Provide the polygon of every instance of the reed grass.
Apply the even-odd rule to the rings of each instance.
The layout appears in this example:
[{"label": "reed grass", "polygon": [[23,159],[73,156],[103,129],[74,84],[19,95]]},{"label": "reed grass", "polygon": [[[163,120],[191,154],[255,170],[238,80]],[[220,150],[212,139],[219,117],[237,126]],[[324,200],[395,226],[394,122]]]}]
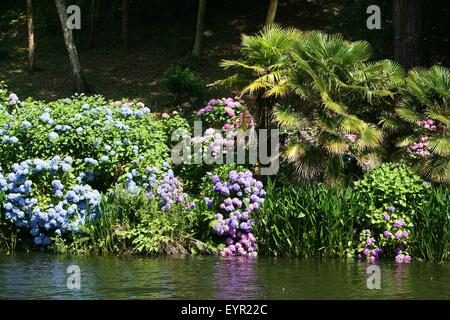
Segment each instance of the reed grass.
[{"label": "reed grass", "polygon": [[412,239],[410,244],[414,255],[418,258],[423,259],[437,261],[442,261],[450,258],[450,189],[444,185],[433,187],[429,197],[422,206],[416,208],[417,213],[414,217],[414,228],[411,233]]},{"label": "reed grass", "polygon": [[329,189],[320,184],[308,187],[283,186],[269,180],[267,186],[267,196],[263,209],[256,218],[256,224],[255,232],[260,241],[260,250],[262,254],[283,255],[295,257],[313,257],[350,256],[357,213],[353,203],[355,196],[352,188],[338,189]]},{"label": "reed grass", "polygon": [[[269,179],[267,183],[267,194],[263,209],[255,218],[255,233],[258,238],[261,254],[272,255],[282,255],[292,257],[351,257],[358,240],[356,232],[360,229],[361,195],[351,187],[343,188],[328,188],[321,184],[309,186],[282,185],[278,182]],[[442,261],[450,258],[450,192],[447,186],[433,186],[428,198],[422,205],[415,207],[411,214],[413,218],[414,226],[411,233],[412,237],[409,244],[410,252],[415,258],[427,260]]]}]

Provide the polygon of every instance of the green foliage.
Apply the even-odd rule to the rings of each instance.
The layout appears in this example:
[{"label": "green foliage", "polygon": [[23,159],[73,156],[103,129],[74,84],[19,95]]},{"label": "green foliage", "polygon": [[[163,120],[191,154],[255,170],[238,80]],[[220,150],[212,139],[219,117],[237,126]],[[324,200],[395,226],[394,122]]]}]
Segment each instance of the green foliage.
[{"label": "green foliage", "polygon": [[412,238],[410,242],[411,247],[416,257],[429,260],[442,261],[450,258],[450,189],[445,186],[434,186],[431,191],[430,194],[424,203],[416,208],[416,214],[413,218]]},{"label": "green foliage", "polygon": [[8,90],[6,83],[4,81],[0,81],[0,104],[2,105],[0,108],[0,112],[3,111],[4,111],[4,106],[8,105],[7,104]]},{"label": "green foliage", "polygon": [[[372,51],[368,43],[363,41],[349,42],[339,35],[330,35],[317,31],[303,33],[294,29],[284,29],[276,25],[266,27],[256,36],[243,36],[241,48],[243,58],[239,60],[221,62],[224,68],[236,68],[240,71],[228,79],[219,81],[222,84],[231,81],[241,80],[246,84],[240,94],[258,95],[256,119],[259,126],[265,125],[267,108],[272,108],[276,101],[286,102],[286,108],[279,104],[272,114],[275,121],[282,129],[294,131],[305,131],[311,139],[298,139],[288,145],[285,151],[286,159],[296,167],[296,173],[299,178],[305,180],[323,179],[330,184],[339,183],[345,179],[345,174],[358,174],[381,162],[382,148],[382,132],[376,125],[381,114],[390,110],[390,100],[404,80],[404,73],[401,67],[393,61],[385,60],[370,62]],[[295,95],[300,96],[303,100],[293,99]]]},{"label": "green foliage", "polygon": [[[322,184],[315,184],[308,187],[295,185],[281,184],[269,180],[267,184],[267,194],[263,210],[255,216],[255,235],[259,240],[259,250],[262,254],[311,257],[326,256],[353,257],[355,248],[359,253],[366,247],[372,249],[379,247],[383,248],[383,257],[391,257],[397,247],[401,246],[403,255],[411,254],[413,257],[441,261],[450,257],[450,221],[449,217],[450,197],[449,189],[443,186],[433,187],[424,186],[422,180],[404,167],[389,164],[367,173],[367,178],[357,186],[340,189],[326,187]],[[402,237],[400,241],[394,237],[394,232],[409,232],[408,237]],[[370,227],[370,232],[367,239],[363,237],[364,243],[360,243],[358,229],[363,236]],[[371,237],[377,237],[373,247],[367,246],[366,241]],[[393,225],[399,220],[405,220],[400,228]],[[389,208],[385,203],[397,204],[398,208]],[[390,237],[384,237],[383,232],[388,230],[392,233]],[[386,181],[390,188],[384,189],[382,181]],[[389,220],[382,219],[385,214],[389,215]],[[397,188],[399,194],[394,194]],[[408,201],[406,206],[401,205]],[[375,204],[380,205],[375,209]],[[407,187],[403,188],[404,183]]]},{"label": "green foliage", "polygon": [[171,138],[172,134],[177,130],[184,130],[191,131],[191,127],[188,121],[183,117],[175,112],[170,115],[166,113],[162,114],[160,121],[162,123],[163,127],[163,128],[168,139],[167,141],[167,145],[172,145],[172,146],[178,142],[179,141],[172,141]]},{"label": "green foliage", "polygon": [[428,70],[419,68],[410,71],[406,82],[407,86],[402,91],[403,96],[396,111],[398,115],[410,128],[409,132],[401,138],[398,144],[407,153],[407,157],[421,175],[430,180],[450,185],[450,110],[448,105],[450,100],[450,70],[440,66],[434,66]]},{"label": "green foliage", "polygon": [[[15,251],[17,244],[17,231],[13,223],[9,221],[4,219],[3,210],[0,206],[0,252],[4,251],[5,252],[10,253]],[[5,195],[0,191],[0,203],[4,203],[3,202],[5,198]]]},{"label": "green foliage", "polygon": [[299,30],[293,28],[285,29],[278,25],[274,24],[269,26],[265,26],[259,33],[253,36],[246,35],[242,35],[241,48],[242,58],[237,60],[223,60],[220,65],[225,69],[237,69],[236,73],[223,80],[215,81],[216,85],[240,85],[241,96],[248,94],[257,96],[255,117],[256,117],[257,126],[265,128],[269,125],[268,121],[274,100],[285,95],[288,85],[289,70],[288,63],[288,53],[295,41],[300,37],[301,33]]},{"label": "green foliage", "polygon": [[198,230],[205,230],[201,226],[204,222],[200,216],[202,211],[184,211],[175,206],[167,211],[161,211],[156,200],[149,200],[142,190],[132,194],[118,185],[114,190],[102,196],[102,214],[98,219],[88,222],[81,228],[81,232],[68,242],[56,237],[53,248],[56,252],[63,253],[81,254],[93,253],[102,254],[127,253],[146,254],[150,255],[161,254],[173,255],[193,253],[213,253],[215,249],[212,245],[199,240],[202,235]]},{"label": "green foliage", "polygon": [[379,255],[378,249],[382,249],[383,255],[390,256],[398,249],[396,259],[402,262],[404,255],[410,260],[409,246],[411,231],[414,226],[413,221],[418,209],[424,204],[430,193],[430,186],[426,183],[406,165],[386,163],[369,171],[361,180],[355,182],[354,189],[358,194],[358,198],[354,205],[359,208],[361,218],[359,222],[360,240],[357,251],[359,258],[376,259]]},{"label": "green foliage", "polygon": [[221,65],[224,69],[237,68],[239,72],[224,80],[218,81],[217,84],[240,83],[245,84],[240,94],[261,94],[265,96],[278,96],[284,94],[284,87],[287,77],[287,70],[286,66],[287,60],[287,52],[291,49],[292,45],[299,37],[301,33],[295,29],[284,29],[280,26],[276,24],[264,27],[256,36],[242,35],[241,50],[243,58],[239,60],[226,60],[222,61]]},{"label": "green foliage", "polygon": [[[17,104],[7,113],[0,113],[0,125],[6,125],[10,128],[3,131],[2,136],[17,137],[18,143],[7,143],[0,140],[0,166],[6,169],[15,163],[34,158],[49,159],[56,155],[73,157],[76,173],[92,170],[96,178],[92,186],[100,190],[105,190],[115,183],[123,174],[129,171],[138,148],[139,155],[145,158],[142,165],[157,166],[168,159],[167,134],[163,123],[155,119],[154,115],[147,113],[143,113],[139,116],[131,116],[121,113],[124,108],[138,112],[141,108],[135,103],[122,104],[122,108],[109,104],[102,96],[89,96],[80,95],[69,98],[47,103],[37,102],[30,99],[24,102],[22,106]],[[100,160],[102,156],[108,156],[108,161],[102,161],[94,169],[84,162],[85,157]],[[42,120],[44,114],[48,114],[51,120]],[[51,139],[50,134],[57,134],[57,139]],[[29,123],[31,127],[23,128],[25,122]],[[65,131],[64,127],[71,128]],[[104,149],[108,147],[111,151]]]},{"label": "green foliage", "polygon": [[290,53],[291,61],[289,82],[289,89],[302,98],[304,102],[292,108],[280,107],[274,111],[275,120],[278,124],[291,130],[305,131],[312,139],[300,139],[288,146],[286,150],[286,159],[295,165],[300,178],[308,180],[323,178],[330,183],[342,181],[349,168],[369,169],[381,161],[381,153],[382,131],[375,125],[376,115],[370,114],[374,108],[387,103],[386,97],[393,95],[403,80],[403,72],[399,65],[389,60],[368,62],[372,53],[369,44],[363,41],[348,42],[338,35],[329,35],[316,31],[303,34],[295,43]]},{"label": "green foliage", "polygon": [[386,209],[393,206],[398,211],[407,212],[412,215],[416,212],[418,207],[422,205],[424,200],[429,194],[430,190],[430,186],[426,183],[406,165],[387,163],[373,169],[366,174],[364,178],[354,183],[354,188],[360,195],[358,203],[361,209],[368,212],[377,209],[382,208]]},{"label": "green foliage", "polygon": [[278,185],[269,179],[267,186],[267,194],[263,210],[255,216],[255,235],[259,240],[259,250],[262,254],[285,255],[295,257],[313,257],[317,256],[328,257],[338,256],[343,257],[351,256],[356,218],[358,211],[353,205],[355,195],[352,189],[330,189],[321,184],[308,187],[304,187],[293,185]]},{"label": "green foliage", "polygon": [[202,100],[205,94],[205,86],[204,82],[199,75],[195,74],[192,70],[187,67],[183,68],[177,65],[169,67],[165,72],[164,75],[163,83],[169,92],[173,94],[177,103],[185,102],[189,100],[194,104],[201,103]]},{"label": "green foliage", "polygon": [[5,38],[9,37],[13,37],[17,34],[19,29],[23,26],[27,19],[26,13],[21,10],[10,9],[0,12],[0,40],[5,37]]}]

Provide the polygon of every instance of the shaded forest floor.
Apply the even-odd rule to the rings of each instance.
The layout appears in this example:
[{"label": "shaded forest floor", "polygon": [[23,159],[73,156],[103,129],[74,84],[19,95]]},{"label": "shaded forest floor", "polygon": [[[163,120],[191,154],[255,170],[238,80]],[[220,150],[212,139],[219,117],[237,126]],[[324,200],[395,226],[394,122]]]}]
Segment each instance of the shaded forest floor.
[{"label": "shaded forest floor", "polygon": [[[130,47],[127,52],[122,48],[120,34],[120,13],[102,18],[98,18],[93,50],[87,48],[89,25],[75,32],[76,39],[83,69],[87,80],[95,92],[112,99],[130,98],[137,99],[157,108],[170,106],[172,99],[161,83],[164,72],[170,65],[177,64],[190,67],[209,83],[226,76],[219,66],[220,60],[239,57],[240,33],[254,33],[261,28],[266,12],[266,6],[254,0],[243,3],[229,0],[237,5],[220,3],[207,7],[203,56],[199,61],[194,61],[189,57],[195,29],[196,7],[191,5],[189,12],[175,12],[162,19],[147,17],[145,23],[133,18],[133,12],[137,12],[140,8],[130,8]],[[55,11],[53,20],[43,26],[39,21],[39,10],[35,17],[37,22],[36,35],[36,63],[37,71],[30,76],[27,72],[27,46],[26,23],[22,23],[13,34],[0,38],[0,80],[6,80],[10,88],[22,98],[31,96],[37,99],[50,100],[69,96],[74,92],[70,67],[61,32]],[[304,30],[319,29],[333,32],[337,19],[344,19],[338,15],[341,1],[328,1],[311,0],[291,2],[280,6],[277,16],[277,21],[284,26],[293,26]],[[223,88],[209,92],[210,96],[230,95],[229,89]],[[390,55],[389,46],[386,46],[386,58]],[[164,15],[156,10],[154,15]],[[365,12],[361,12],[361,17],[365,18]],[[86,16],[84,21],[89,22]]]}]

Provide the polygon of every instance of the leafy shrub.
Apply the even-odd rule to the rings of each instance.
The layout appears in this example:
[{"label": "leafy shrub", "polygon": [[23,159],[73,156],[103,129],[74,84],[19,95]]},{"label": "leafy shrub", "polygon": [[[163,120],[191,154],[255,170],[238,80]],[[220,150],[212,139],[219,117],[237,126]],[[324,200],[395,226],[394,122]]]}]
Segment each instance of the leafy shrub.
[{"label": "leafy shrub", "polygon": [[363,179],[359,180],[354,183],[355,191],[360,193],[359,204],[362,210],[373,210],[379,208],[387,209],[393,206],[399,211],[407,212],[412,215],[421,204],[429,193],[430,185],[425,182],[406,165],[400,164],[387,163],[381,165],[366,173]]},{"label": "leafy shrub", "polygon": [[191,70],[187,67],[183,69],[182,67],[178,66],[171,66],[165,71],[164,76],[163,83],[168,90],[170,92],[174,95],[177,103],[183,102],[190,101],[195,104],[201,102],[205,94],[205,85],[203,80]]},{"label": "leafy shrub", "polygon": [[359,194],[357,205],[361,209],[360,234],[360,241],[357,251],[357,259],[367,259],[374,263],[383,251],[387,255],[395,253],[397,262],[409,262],[411,258],[407,248],[413,224],[413,220],[418,208],[422,206],[430,190],[430,186],[426,183],[407,166],[387,163],[380,166],[368,172],[363,179],[355,182],[355,191]]},{"label": "leafy shrub", "polygon": [[7,100],[7,97],[8,91],[6,83],[4,81],[0,81],[0,112],[5,109],[6,104]]},{"label": "leafy shrub", "polygon": [[404,262],[409,263],[411,259],[408,248],[409,240],[411,232],[411,228],[413,225],[411,217],[403,212],[397,212],[396,207],[391,207],[386,210],[380,209],[369,212],[363,215],[364,225],[369,225],[368,229],[366,229],[360,232],[359,243],[356,252],[356,256],[358,260],[366,260],[374,263],[380,257],[383,252],[387,256],[391,256],[394,252],[396,262]]},{"label": "leafy shrub", "polygon": [[[231,98],[223,98],[221,99],[211,99],[207,105],[196,112],[195,120],[201,121],[202,129],[207,129],[199,135],[191,129],[181,135],[185,141],[184,151],[188,153],[187,157],[183,159],[183,164],[174,169],[182,176],[190,191],[196,194],[199,190],[201,179],[197,179],[204,176],[216,166],[221,166],[225,163],[229,156],[235,157],[236,145],[244,151],[247,143],[244,138],[239,138],[240,133],[245,134],[244,129],[253,128],[254,124],[252,115],[248,111],[243,101],[237,101]],[[195,136],[191,137],[194,132]]]},{"label": "leafy shrub", "polygon": [[164,124],[156,119],[141,102],[117,101],[109,104],[100,96],[87,97],[83,95],[48,103],[37,102],[30,99],[22,101],[14,94],[2,87],[0,100],[7,106],[0,109],[0,152],[2,156],[0,160],[0,189],[6,194],[3,203],[5,220],[11,221],[19,228],[30,232],[36,245],[48,246],[53,238],[63,241],[62,237],[69,240],[74,233],[80,232],[80,227],[88,221],[98,219],[100,195],[98,191],[106,191],[118,183],[131,182],[130,176],[160,167],[168,157],[167,134],[164,129]]},{"label": "leafy shrub", "polygon": [[110,105],[100,96],[87,97],[82,95],[67,99],[60,100],[46,104],[32,101],[25,102],[23,107],[14,103],[15,108],[0,118],[0,151],[2,155],[0,166],[8,169],[12,164],[31,159],[50,159],[56,155],[63,157],[69,156],[73,159],[74,169],[81,181],[87,181],[96,189],[105,190],[117,181],[124,173],[128,172],[133,160],[140,159],[148,166],[161,165],[168,157],[167,137],[163,128],[163,124],[156,120],[148,108],[129,102],[124,103],[118,102]]},{"label": "leafy shrub", "polygon": [[141,190],[135,193],[130,194],[128,190],[124,190],[116,189],[113,196],[113,201],[108,201],[106,204],[111,215],[115,215],[118,212],[123,222],[124,218],[127,223],[122,223],[117,226],[123,230],[116,230],[117,238],[124,243],[128,251],[137,253],[150,254],[187,254],[192,240],[194,241],[193,234],[192,215],[187,211],[180,210],[180,206],[173,205],[169,206],[165,203],[166,209],[161,210],[161,204],[155,196],[150,197]]},{"label": "leafy shrub", "polygon": [[197,120],[202,121],[202,126],[209,128],[220,129],[227,132],[242,127],[246,128],[249,127],[254,126],[252,115],[248,111],[246,106],[243,100],[237,101],[231,98],[224,98],[220,99],[211,99],[206,106],[196,112]]},{"label": "leafy shrub", "polygon": [[176,112],[177,111],[173,111],[172,114],[163,113],[160,120],[163,125],[164,130],[166,135],[168,139],[167,141],[167,145],[172,146],[173,146],[178,142],[176,141],[172,141],[172,134],[178,130],[185,130],[189,133],[191,131],[191,127],[187,120]]}]

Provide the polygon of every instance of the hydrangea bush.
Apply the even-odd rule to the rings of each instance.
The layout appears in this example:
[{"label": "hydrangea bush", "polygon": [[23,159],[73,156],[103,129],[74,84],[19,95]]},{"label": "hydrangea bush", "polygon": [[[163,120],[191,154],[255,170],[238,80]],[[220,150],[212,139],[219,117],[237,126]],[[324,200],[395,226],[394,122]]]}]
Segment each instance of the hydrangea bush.
[{"label": "hydrangea bush", "polygon": [[[107,102],[100,96],[89,97],[81,95],[48,103],[37,102],[30,99],[22,101],[13,93],[8,93],[6,87],[2,87],[0,101],[0,166],[10,171],[0,173],[0,191],[4,193],[3,211],[4,217],[20,228],[29,229],[36,245],[48,246],[53,236],[62,236],[79,232],[81,225],[88,219],[93,219],[101,213],[99,191],[106,191],[122,181],[128,181],[131,190],[132,182],[129,177],[150,167],[156,170],[169,158],[168,138],[162,122],[157,120],[143,103],[124,101]],[[174,176],[168,185],[161,186],[160,196],[166,200],[176,182]],[[164,193],[164,186],[169,190]]]},{"label": "hydrangea bush", "polygon": [[252,215],[255,211],[260,210],[263,203],[264,203],[265,191],[261,182],[255,179],[250,171],[244,171],[238,172],[233,170],[224,178],[214,175],[210,178],[213,184],[211,196],[204,199],[209,209],[216,212],[215,219],[212,224],[215,233],[225,240],[226,246],[220,253],[221,256],[230,256],[237,255],[253,257],[257,256],[257,244],[252,229],[254,222]]},{"label": "hydrangea bush", "polygon": [[389,254],[394,253],[396,262],[403,262],[408,263],[412,260],[407,250],[408,241],[412,224],[411,218],[407,215],[396,212],[396,208],[392,206],[386,210],[377,210],[370,215],[367,215],[366,218],[370,218],[371,229],[363,230],[360,234],[359,242],[356,256],[358,260],[366,260],[374,263],[380,256],[383,251]]},{"label": "hydrangea bush", "polygon": [[207,106],[199,110],[196,114],[197,120],[202,121],[202,126],[207,128],[203,136],[199,137],[194,137],[191,141],[193,144],[198,143],[202,144],[201,153],[194,153],[193,157],[194,163],[198,157],[203,157],[208,164],[214,163],[221,164],[225,162],[224,157],[227,152],[234,152],[236,146],[246,146],[246,140],[238,134],[245,134],[244,130],[254,128],[255,125],[253,117],[244,104],[243,100],[237,101],[231,98],[223,98],[221,99],[211,99]]},{"label": "hydrangea bush", "polygon": [[203,121],[206,127],[225,130],[226,132],[243,126],[247,127],[254,126],[254,121],[252,116],[248,111],[243,100],[236,100],[232,98],[224,98],[220,99],[211,99],[206,106],[196,112],[197,120]]},{"label": "hydrangea bush", "polygon": [[390,255],[394,254],[396,262],[410,262],[411,258],[407,250],[408,241],[413,226],[412,219],[418,209],[425,201],[431,185],[424,181],[409,168],[405,165],[391,164],[387,163],[377,167],[366,174],[364,178],[355,183],[355,191],[359,193],[358,206],[361,211],[360,220],[361,230],[356,255],[357,259],[375,262],[381,254]]},{"label": "hydrangea bush", "polygon": [[18,163],[13,164],[9,173],[0,173],[0,189],[6,196],[3,206],[5,218],[10,220],[18,227],[29,229],[36,245],[49,245],[51,236],[60,236],[68,232],[78,232],[80,227],[87,219],[91,219],[100,214],[100,195],[98,191],[92,189],[89,185],[76,183],[72,170],[73,158],[67,157],[62,160],[58,155],[51,160],[31,159]]},{"label": "hydrangea bush", "polygon": [[143,171],[137,166],[124,176],[124,181],[129,192],[134,193],[142,189],[146,194],[148,199],[155,200],[162,211],[167,211],[173,207],[180,211],[187,210],[191,210],[195,207],[194,203],[190,201],[188,194],[184,192],[183,185],[180,179],[174,175],[174,173],[167,162],[163,162],[161,170],[156,167],[146,167]]},{"label": "hydrangea bush", "polygon": [[163,129],[163,124],[158,121],[142,103],[118,101],[109,103],[99,96],[88,97],[82,95],[71,98],[60,100],[46,104],[27,100],[18,110],[2,113],[0,117],[0,152],[2,156],[0,163],[1,167],[7,167],[12,164],[34,158],[49,159],[56,155],[73,157],[75,171],[81,175],[82,179],[100,190],[105,190],[114,183],[119,177],[128,172],[132,161],[142,156],[147,165],[161,165],[168,157],[167,136]]},{"label": "hydrangea bush", "polygon": [[230,157],[234,158],[237,147],[246,148],[247,144],[244,138],[240,138],[239,133],[245,134],[244,130],[254,128],[254,122],[253,117],[246,107],[243,100],[239,100],[231,98],[224,98],[220,99],[211,99],[206,106],[196,112],[194,119],[201,122],[203,131],[201,136],[192,136],[192,132],[188,132],[188,137],[184,138],[188,141],[186,149],[189,154],[186,159],[189,164],[185,164],[174,168],[176,172],[180,173],[185,179],[186,184],[192,191],[197,192],[200,186],[198,176],[203,176],[212,170],[212,165],[217,166],[222,166],[226,163],[226,159]]}]

